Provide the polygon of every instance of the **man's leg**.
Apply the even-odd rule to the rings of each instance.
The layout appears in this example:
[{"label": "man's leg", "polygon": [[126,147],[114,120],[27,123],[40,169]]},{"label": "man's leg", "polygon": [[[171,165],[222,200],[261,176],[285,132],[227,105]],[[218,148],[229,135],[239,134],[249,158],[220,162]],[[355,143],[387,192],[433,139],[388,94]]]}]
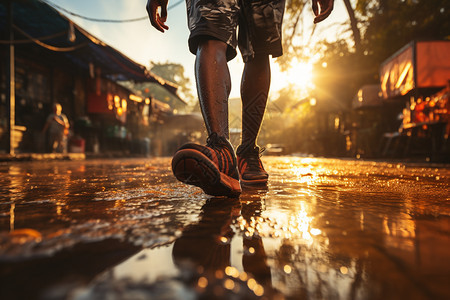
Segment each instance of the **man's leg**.
[{"label": "man's leg", "polygon": [[206,127],[209,135],[215,132],[220,136],[229,139],[228,109],[228,99],[231,88],[231,81],[226,56],[227,44],[221,41],[213,39],[209,39],[201,42],[198,47],[195,64],[195,71],[197,86],[197,90],[201,109]]},{"label": "man's leg", "polygon": [[253,60],[246,63],[243,74],[241,84],[242,112],[242,145],[254,148],[256,146],[256,142],[261,126],[266,107],[270,84],[270,65],[268,55],[256,55]]},{"label": "man's leg", "polygon": [[176,178],[182,182],[200,187],[209,195],[220,196],[238,196],[241,192],[235,152],[229,141],[228,108],[228,98],[231,87],[231,82],[227,64],[226,51],[228,46],[223,42],[216,40],[205,40],[199,43],[196,56],[195,71],[200,105],[207,130],[209,135],[206,146],[190,143],[183,146],[177,151],[172,160],[172,169]]},{"label": "man's leg", "polygon": [[270,85],[270,65],[268,55],[255,55],[255,58],[245,64],[241,85],[242,111],[242,141],[237,150],[237,159],[241,182],[242,184],[251,185],[265,185],[268,180],[268,174],[265,170],[260,159],[260,150],[256,142],[261,126],[267,103],[268,94]]}]

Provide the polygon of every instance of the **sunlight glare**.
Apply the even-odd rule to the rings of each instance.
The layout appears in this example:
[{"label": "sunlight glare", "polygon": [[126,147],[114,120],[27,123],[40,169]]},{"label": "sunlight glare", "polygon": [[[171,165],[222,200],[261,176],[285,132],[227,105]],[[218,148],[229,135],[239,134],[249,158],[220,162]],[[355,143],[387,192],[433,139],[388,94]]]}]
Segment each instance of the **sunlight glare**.
[{"label": "sunlight glare", "polygon": [[294,86],[297,89],[305,91],[313,88],[314,87],[312,79],[313,75],[313,63],[309,61],[302,61],[294,60],[291,64],[290,68],[283,72],[281,71],[279,66],[275,64],[272,67],[272,88],[274,91],[278,91],[290,85]]},{"label": "sunlight glare", "polygon": [[287,73],[287,82],[298,85],[300,87],[304,88],[308,88],[312,87],[312,69],[313,67],[311,63],[305,62],[297,62],[299,63],[294,63],[291,67],[286,73]]}]

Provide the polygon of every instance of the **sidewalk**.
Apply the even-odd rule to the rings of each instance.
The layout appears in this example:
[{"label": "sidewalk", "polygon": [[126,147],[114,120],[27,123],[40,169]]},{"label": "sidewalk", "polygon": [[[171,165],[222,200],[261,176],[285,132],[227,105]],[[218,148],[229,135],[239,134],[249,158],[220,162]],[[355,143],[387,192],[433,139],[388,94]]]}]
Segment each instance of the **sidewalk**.
[{"label": "sidewalk", "polygon": [[0,162],[9,161],[24,161],[47,160],[82,160],[86,159],[86,153],[19,153],[13,155],[2,153],[0,155]]}]

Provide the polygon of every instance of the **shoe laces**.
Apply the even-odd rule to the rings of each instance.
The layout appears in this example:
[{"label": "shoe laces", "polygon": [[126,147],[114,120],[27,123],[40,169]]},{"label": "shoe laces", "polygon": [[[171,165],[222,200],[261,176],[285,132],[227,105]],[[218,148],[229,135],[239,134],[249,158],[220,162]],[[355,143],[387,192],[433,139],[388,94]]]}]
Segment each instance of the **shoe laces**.
[{"label": "shoe laces", "polygon": [[240,157],[244,158],[247,162],[247,165],[250,170],[259,170],[261,169],[260,162],[260,158],[265,150],[265,148],[262,148],[256,147],[248,150],[245,154]]}]

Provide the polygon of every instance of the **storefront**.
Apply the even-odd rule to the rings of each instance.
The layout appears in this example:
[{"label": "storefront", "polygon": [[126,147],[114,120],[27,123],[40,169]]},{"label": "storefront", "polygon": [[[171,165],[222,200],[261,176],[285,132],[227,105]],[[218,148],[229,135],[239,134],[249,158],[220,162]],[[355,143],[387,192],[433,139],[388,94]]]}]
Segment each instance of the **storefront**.
[{"label": "storefront", "polygon": [[425,156],[430,159],[440,160],[445,157],[450,157],[449,136],[449,128],[450,112],[449,108],[450,56],[450,41],[419,41],[412,42],[401,49],[382,64],[380,69],[381,89],[384,103],[396,103],[402,107],[401,116],[401,121],[396,131],[385,133],[386,141],[383,152],[383,156],[411,156],[418,155]]},{"label": "storefront", "polygon": [[[61,103],[63,112],[69,120],[71,127],[69,138],[78,135],[85,139],[85,146],[88,151],[98,150],[102,143],[111,144],[107,140],[110,135],[123,137],[126,133],[128,104],[132,103],[132,92],[118,83],[122,81],[153,82],[164,87],[170,92],[176,94],[177,87],[152,74],[143,66],[131,60],[121,53],[94,37],[46,4],[39,1],[15,1],[8,3],[0,2],[0,153],[48,152],[42,129],[54,103]],[[14,86],[14,91],[10,94],[10,86]],[[12,19],[11,24],[5,21]],[[90,125],[92,130],[87,130]]]}]

